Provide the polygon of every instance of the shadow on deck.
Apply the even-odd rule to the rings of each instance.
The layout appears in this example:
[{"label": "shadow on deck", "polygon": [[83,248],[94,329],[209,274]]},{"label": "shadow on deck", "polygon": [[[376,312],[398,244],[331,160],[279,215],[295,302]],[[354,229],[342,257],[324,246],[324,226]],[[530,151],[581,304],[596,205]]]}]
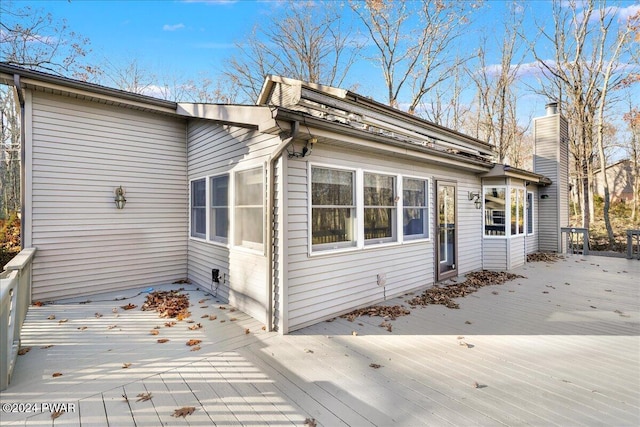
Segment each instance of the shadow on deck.
[{"label": "shadow on deck", "polygon": [[[169,328],[155,313],[118,308],[130,302],[141,307],[146,294],[133,291],[130,299],[114,302],[115,294],[92,298],[92,302],[68,301],[30,309],[23,331],[22,345],[32,350],[19,357],[11,386],[1,394],[3,404],[63,402],[75,408],[52,420],[51,413],[2,413],[2,425],[305,425],[305,419],[315,419],[318,425],[575,425],[640,425],[640,285],[640,262],[631,260],[573,256],[554,263],[531,263],[513,272],[527,277],[484,289],[459,300],[460,310],[431,305],[411,310],[411,314],[394,320],[392,332],[380,327],[381,318],[363,316],[351,322],[343,318],[317,324],[286,336],[265,332],[257,321],[194,288],[186,287],[192,304],[192,324],[182,321]],[[171,416],[176,409],[194,406],[195,411],[184,418]],[[202,339],[197,352],[185,344],[190,339]],[[407,296],[386,301],[390,304],[406,304]],[[151,393],[151,400],[137,400],[146,393]],[[188,329],[200,323],[203,328]]]}]

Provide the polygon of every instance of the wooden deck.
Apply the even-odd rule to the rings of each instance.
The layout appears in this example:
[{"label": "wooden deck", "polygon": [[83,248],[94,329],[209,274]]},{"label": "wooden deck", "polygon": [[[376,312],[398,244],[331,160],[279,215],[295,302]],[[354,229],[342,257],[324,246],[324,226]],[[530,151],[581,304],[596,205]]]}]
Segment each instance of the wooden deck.
[{"label": "wooden deck", "polygon": [[[50,406],[37,413],[1,413],[1,425],[157,426],[162,425],[304,425],[307,418],[325,426],[505,425],[640,426],[640,262],[626,259],[573,256],[556,263],[531,263],[513,272],[527,277],[484,289],[459,300],[460,310],[431,305],[411,310],[411,314],[394,320],[392,333],[380,327],[381,317],[361,317],[352,322],[341,318],[309,327],[287,336],[264,332],[260,323],[191,287],[187,288],[192,304],[192,324],[181,321],[171,328],[153,312],[113,310],[130,302],[140,307],[146,296],[135,291],[91,297],[91,302],[74,301],[30,308],[22,337],[23,345],[32,349],[19,357],[11,386],[0,395],[3,404],[67,403],[70,410],[52,420]],[[176,409],[193,406],[196,410],[185,418],[172,416]],[[191,338],[203,340],[197,352],[184,343]],[[386,301],[390,304],[405,304],[406,297]],[[151,400],[138,400],[141,393],[151,393]],[[199,322],[202,329],[188,330]],[[215,321],[200,316],[217,315]],[[150,334],[158,326],[158,335]]]}]

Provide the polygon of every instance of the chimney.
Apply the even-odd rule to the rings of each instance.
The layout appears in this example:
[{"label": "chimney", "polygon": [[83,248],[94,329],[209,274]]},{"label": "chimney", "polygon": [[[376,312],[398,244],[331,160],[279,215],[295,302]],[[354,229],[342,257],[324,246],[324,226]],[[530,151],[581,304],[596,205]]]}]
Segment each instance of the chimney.
[{"label": "chimney", "polygon": [[551,102],[546,105],[546,115],[534,119],[534,172],[544,175],[552,181],[551,185],[540,188],[537,199],[538,221],[538,250],[545,252],[562,252],[561,227],[569,226],[569,187],[568,164],[568,122],[558,111],[558,102]]}]

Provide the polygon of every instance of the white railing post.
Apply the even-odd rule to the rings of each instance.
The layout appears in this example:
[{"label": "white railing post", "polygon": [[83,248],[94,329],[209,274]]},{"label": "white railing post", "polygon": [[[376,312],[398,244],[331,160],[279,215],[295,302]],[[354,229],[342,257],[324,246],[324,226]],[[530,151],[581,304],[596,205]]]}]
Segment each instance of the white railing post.
[{"label": "white railing post", "polygon": [[0,391],[8,387],[19,349],[20,345],[20,334],[22,326],[25,320],[28,308],[31,301],[32,260],[36,251],[35,247],[23,250],[8,263],[4,267],[4,271],[0,275]]}]

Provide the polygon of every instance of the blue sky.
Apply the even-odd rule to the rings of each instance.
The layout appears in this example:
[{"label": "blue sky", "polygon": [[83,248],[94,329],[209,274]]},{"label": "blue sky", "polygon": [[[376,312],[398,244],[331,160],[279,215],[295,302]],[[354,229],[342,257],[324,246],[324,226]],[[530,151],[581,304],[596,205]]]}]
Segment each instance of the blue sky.
[{"label": "blue sky", "polygon": [[[30,6],[34,9],[52,13],[54,19],[66,19],[70,29],[89,39],[93,58],[98,64],[107,59],[116,64],[126,62],[136,58],[141,66],[155,73],[172,74],[182,79],[196,78],[203,72],[215,78],[226,60],[237,52],[235,44],[242,41],[255,25],[266,22],[286,4],[281,1],[235,0],[166,0],[162,1],[70,0],[14,0],[16,6]],[[384,85],[381,73],[376,64],[363,60],[353,69],[352,78],[346,85],[358,83],[358,92],[382,102],[386,101],[381,89]],[[480,27],[492,29],[496,38],[500,37],[501,17],[505,13],[507,1],[485,0],[485,4],[474,25],[468,32],[463,43],[478,45]],[[525,3],[527,10],[523,30],[534,37],[536,26],[551,20],[551,5],[549,0],[530,0]],[[529,117],[543,113],[546,100],[524,93],[520,108],[524,115]],[[640,9],[640,1],[626,1],[621,4],[631,10]],[[499,61],[495,56],[488,61]]]}]

